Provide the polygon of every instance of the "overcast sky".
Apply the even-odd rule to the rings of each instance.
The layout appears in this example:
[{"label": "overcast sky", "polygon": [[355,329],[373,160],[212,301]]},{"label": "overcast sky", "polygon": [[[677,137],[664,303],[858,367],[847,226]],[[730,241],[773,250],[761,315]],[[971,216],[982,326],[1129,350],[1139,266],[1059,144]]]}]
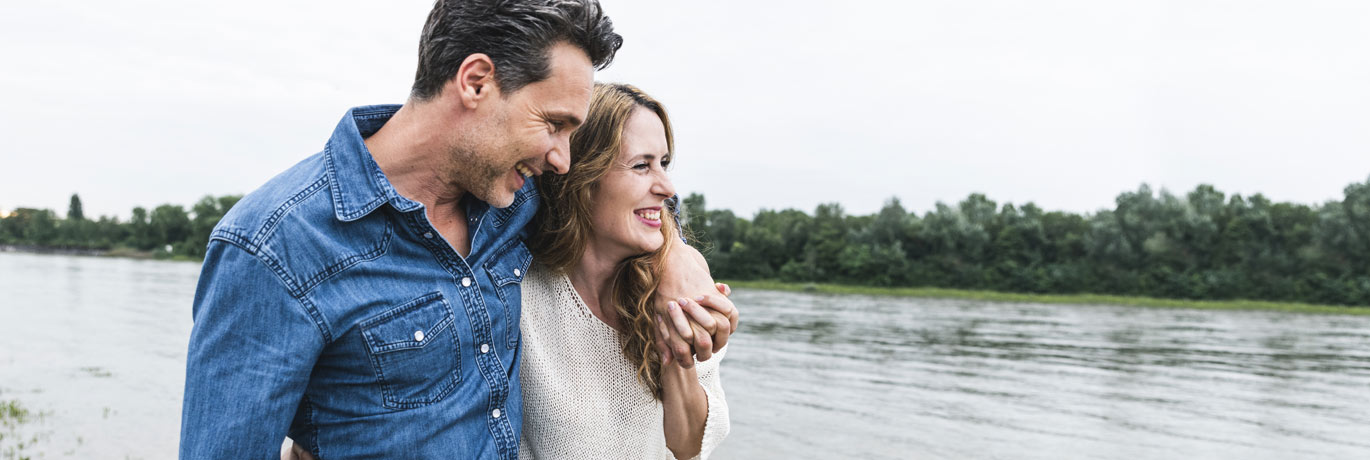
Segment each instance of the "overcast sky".
[{"label": "overcast sky", "polygon": [[[1145,182],[1180,194],[1204,182],[1230,193],[1263,193],[1275,200],[1314,203],[1340,198],[1343,186],[1370,177],[1370,1],[1052,0],[668,2],[613,0],[604,4],[626,42],[613,66],[597,78],[636,84],[665,102],[677,130],[678,156],[673,177],[681,193],[704,192],[711,208],[729,208],[747,217],[760,208],[812,208],[822,202],[840,202],[850,213],[871,213],[892,195],[919,212],[981,191],[996,199],[1081,213],[1112,206],[1115,195]],[[70,193],[81,193],[88,215],[127,214],[134,205],[191,204],[201,196],[244,193],[319,149],[349,106],[403,102],[412,78],[418,34],[431,1],[300,1],[74,0],[0,6],[0,136],[0,210],[41,206],[64,213]]]}]

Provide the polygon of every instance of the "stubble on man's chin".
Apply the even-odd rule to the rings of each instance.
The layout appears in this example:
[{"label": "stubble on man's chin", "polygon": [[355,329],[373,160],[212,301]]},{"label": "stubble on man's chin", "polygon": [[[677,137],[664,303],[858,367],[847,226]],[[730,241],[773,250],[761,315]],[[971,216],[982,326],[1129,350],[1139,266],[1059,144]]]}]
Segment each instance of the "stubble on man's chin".
[{"label": "stubble on man's chin", "polygon": [[449,167],[449,182],[477,198],[496,208],[504,208],[512,204],[514,193],[506,190],[502,180],[508,171],[513,169],[512,165],[508,168],[503,168],[497,165],[493,159],[483,156],[471,149],[459,147],[453,150]]}]

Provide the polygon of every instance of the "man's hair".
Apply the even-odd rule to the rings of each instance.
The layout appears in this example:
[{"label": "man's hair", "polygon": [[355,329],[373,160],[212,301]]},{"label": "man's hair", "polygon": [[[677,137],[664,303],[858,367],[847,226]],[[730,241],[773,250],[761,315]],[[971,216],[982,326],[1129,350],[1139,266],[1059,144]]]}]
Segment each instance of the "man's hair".
[{"label": "man's hair", "polygon": [[613,31],[611,20],[603,14],[597,0],[437,0],[424,26],[419,49],[419,63],[410,97],[419,100],[428,100],[440,94],[445,83],[454,77],[466,58],[474,53],[484,53],[490,57],[495,67],[494,78],[501,91],[507,95],[529,84],[543,80],[550,75],[549,54],[552,44],[566,42],[584,51],[597,70],[608,66],[622,43],[622,37]]}]

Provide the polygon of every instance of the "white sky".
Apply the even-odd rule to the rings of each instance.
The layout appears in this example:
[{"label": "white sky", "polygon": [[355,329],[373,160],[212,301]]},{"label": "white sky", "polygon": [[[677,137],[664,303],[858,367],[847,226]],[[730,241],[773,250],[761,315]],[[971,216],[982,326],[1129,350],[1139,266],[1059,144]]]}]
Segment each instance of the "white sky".
[{"label": "white sky", "polygon": [[[920,212],[978,191],[998,200],[1080,212],[1112,207],[1114,196],[1144,182],[1179,193],[1208,182],[1225,191],[1311,204],[1341,197],[1342,187],[1370,177],[1370,3],[1362,0],[1236,1],[1198,0],[1052,0],[671,2],[606,0],[604,5],[626,42],[614,65],[598,78],[637,84],[668,104],[678,135],[677,189],[705,193],[711,208],[729,208],[747,217],[760,208],[812,208],[822,202],[841,202],[850,213],[872,213],[891,195]],[[0,132],[0,211],[22,206],[51,208],[63,214],[70,194],[80,192],[88,215],[127,214],[134,205],[190,204],[205,194],[245,193],[320,148],[347,107],[402,102],[412,80],[418,35],[431,1],[266,1],[77,0],[0,6]]]}]

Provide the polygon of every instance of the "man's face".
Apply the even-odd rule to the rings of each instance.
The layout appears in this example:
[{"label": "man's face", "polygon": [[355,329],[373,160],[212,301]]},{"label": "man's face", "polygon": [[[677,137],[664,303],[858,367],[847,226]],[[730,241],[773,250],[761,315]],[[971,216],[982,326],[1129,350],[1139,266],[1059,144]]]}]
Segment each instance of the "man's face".
[{"label": "man's face", "polygon": [[452,165],[457,184],[494,207],[506,207],[512,203],[514,195],[532,176],[549,171],[560,174],[566,173],[569,166],[569,139],[571,132],[581,124],[586,116],[593,91],[593,66],[584,52],[568,43],[554,44],[549,53],[550,76],[544,80],[526,85],[513,93],[486,99],[481,110],[483,117],[470,130],[462,133],[453,156],[460,163]]}]

